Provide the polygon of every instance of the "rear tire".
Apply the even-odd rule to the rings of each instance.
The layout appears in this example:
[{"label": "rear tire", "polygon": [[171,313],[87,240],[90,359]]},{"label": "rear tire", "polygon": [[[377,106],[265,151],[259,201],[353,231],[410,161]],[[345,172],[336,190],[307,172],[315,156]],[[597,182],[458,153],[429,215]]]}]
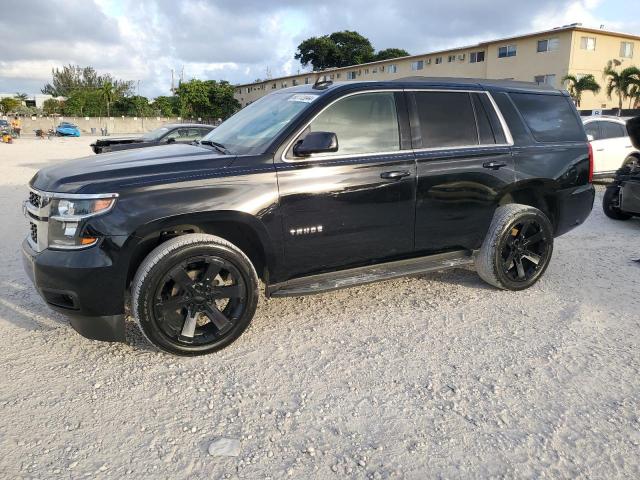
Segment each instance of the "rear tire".
[{"label": "rear tire", "polygon": [[528,288],[538,281],[546,269],[551,259],[553,248],[553,229],[551,223],[544,213],[534,207],[518,204],[508,204],[500,207],[496,210],[491,225],[478,254],[475,261],[477,271],[480,277],[488,283],[500,289],[513,290],[522,290]]},{"label": "rear tire", "polygon": [[207,354],[224,348],[237,339],[249,325],[256,310],[258,298],[258,277],[250,260],[239,248],[223,239],[212,235],[200,234],[187,234],[166,241],[153,250],[145,259],[137,270],[132,286],[132,312],[140,329],[149,342],[162,350],[173,354],[186,356]]},{"label": "rear tire", "polygon": [[624,212],[617,206],[619,192],[620,186],[614,185],[606,188],[603,198],[603,210],[606,216],[612,219],[617,220],[627,220],[633,217],[632,216]]}]

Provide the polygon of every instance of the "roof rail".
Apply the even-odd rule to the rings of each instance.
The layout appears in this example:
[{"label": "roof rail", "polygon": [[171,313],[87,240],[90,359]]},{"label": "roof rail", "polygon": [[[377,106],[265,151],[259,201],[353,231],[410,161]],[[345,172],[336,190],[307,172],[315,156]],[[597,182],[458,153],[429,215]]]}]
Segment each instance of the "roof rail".
[{"label": "roof rail", "polygon": [[317,80],[314,84],[312,88],[315,89],[319,90],[323,90],[327,88],[333,84],[333,81],[329,80],[320,80],[322,81]]}]

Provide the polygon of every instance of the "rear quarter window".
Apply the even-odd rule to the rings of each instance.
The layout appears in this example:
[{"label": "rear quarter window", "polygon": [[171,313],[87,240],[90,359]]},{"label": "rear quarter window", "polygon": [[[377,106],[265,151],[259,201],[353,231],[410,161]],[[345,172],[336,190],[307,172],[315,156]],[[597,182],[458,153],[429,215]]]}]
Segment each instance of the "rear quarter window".
[{"label": "rear quarter window", "polygon": [[566,96],[560,95],[553,95],[518,93],[511,93],[510,95],[514,103],[520,112],[536,141],[541,142],[552,142],[585,141],[584,129],[576,114],[575,109]]}]

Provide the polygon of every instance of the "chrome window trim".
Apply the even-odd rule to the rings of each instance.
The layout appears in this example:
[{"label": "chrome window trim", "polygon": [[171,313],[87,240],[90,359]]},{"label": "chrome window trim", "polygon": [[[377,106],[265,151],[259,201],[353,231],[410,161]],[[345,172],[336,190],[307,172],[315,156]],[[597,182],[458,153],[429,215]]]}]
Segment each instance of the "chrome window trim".
[{"label": "chrome window trim", "polygon": [[[280,158],[283,163],[302,163],[316,161],[345,159],[352,158],[364,158],[402,154],[406,154],[412,152],[420,152],[443,151],[472,149],[483,149],[501,147],[510,147],[514,145],[513,137],[503,116],[493,97],[489,91],[483,90],[461,89],[435,89],[427,87],[407,89],[406,88],[365,90],[350,93],[335,99],[324,107],[299,129],[295,133],[282,152]],[[331,106],[342,99],[361,94],[374,93],[385,93],[388,92],[437,92],[460,93],[479,93],[486,94],[498,118],[507,142],[500,144],[479,144],[448,147],[431,147],[416,149],[402,149],[390,151],[374,152],[358,154],[329,155],[321,157],[303,157],[299,159],[291,159],[286,157],[296,139],[315,119]]]}]

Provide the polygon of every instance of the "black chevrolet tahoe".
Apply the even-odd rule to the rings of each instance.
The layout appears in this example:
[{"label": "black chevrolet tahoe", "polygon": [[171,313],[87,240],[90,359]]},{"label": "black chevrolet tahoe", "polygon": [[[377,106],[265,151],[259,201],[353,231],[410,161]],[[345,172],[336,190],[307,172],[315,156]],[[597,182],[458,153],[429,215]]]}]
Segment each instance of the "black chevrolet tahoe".
[{"label": "black chevrolet tahoe", "polygon": [[302,295],[464,265],[474,265],[481,278],[499,289],[522,290],[539,280],[550,262],[554,238],[584,222],[593,207],[592,156],[579,115],[565,91],[519,82],[415,77],[386,82],[319,83],[290,88],[267,95],[235,114],[195,145],[160,146],[83,158],[44,168],[33,177],[24,207],[31,229],[23,245],[25,269],[49,306],[70,316],[72,327],[90,339],[123,341],[126,303],[146,338],[162,350],[181,355],[205,354],[229,345],[248,327],[256,310],[261,280],[266,297]]}]

